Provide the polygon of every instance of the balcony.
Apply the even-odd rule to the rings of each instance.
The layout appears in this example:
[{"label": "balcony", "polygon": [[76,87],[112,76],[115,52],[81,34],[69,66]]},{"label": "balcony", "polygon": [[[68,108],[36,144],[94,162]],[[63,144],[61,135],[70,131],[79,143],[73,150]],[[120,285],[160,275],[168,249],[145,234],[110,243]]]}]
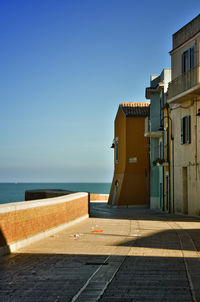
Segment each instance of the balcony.
[{"label": "balcony", "polygon": [[200,65],[199,65],[184,73],[175,79],[170,82],[168,88],[168,97],[167,99],[168,103],[180,103],[192,98],[196,97],[200,95]]},{"label": "balcony", "polygon": [[162,136],[162,131],[159,130],[155,131],[151,131],[150,128],[150,121],[149,117],[146,117],[145,120],[145,129],[144,136],[147,137],[158,138]]},{"label": "balcony", "polygon": [[166,167],[170,166],[169,165],[169,163],[163,159],[159,158],[158,158],[152,162],[153,166]]}]

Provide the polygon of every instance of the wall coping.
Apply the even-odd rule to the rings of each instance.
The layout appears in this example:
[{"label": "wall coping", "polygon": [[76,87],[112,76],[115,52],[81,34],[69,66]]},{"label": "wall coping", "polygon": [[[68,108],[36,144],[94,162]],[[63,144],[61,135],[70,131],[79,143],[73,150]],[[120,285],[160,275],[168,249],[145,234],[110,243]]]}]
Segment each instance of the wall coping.
[{"label": "wall coping", "polygon": [[82,198],[88,196],[88,193],[82,192],[78,192],[80,193],[73,193],[68,195],[64,195],[59,197],[50,198],[35,200],[26,201],[9,203],[1,204],[0,207],[0,214],[22,210],[24,210],[32,208],[40,207],[57,204],[58,203],[64,203],[69,202],[76,199]]},{"label": "wall coping", "polygon": [[100,196],[104,197],[102,196],[107,196],[108,198],[109,194],[104,193],[106,194],[93,193],[90,193],[90,196],[97,196],[95,195],[102,197]]}]

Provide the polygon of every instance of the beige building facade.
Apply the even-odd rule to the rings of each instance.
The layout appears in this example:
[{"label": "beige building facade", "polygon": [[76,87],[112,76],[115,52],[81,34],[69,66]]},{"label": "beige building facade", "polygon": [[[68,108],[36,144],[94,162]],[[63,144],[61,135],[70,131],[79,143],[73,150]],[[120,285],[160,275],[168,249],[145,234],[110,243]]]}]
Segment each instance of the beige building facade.
[{"label": "beige building facade", "polygon": [[193,215],[200,215],[200,15],[199,15],[173,35],[173,48],[171,52],[171,58],[172,80],[169,85],[168,92],[167,101],[170,107],[172,128],[173,146],[171,149],[171,155],[173,159],[173,166],[171,167],[173,175],[171,178],[172,194],[172,198],[174,205],[174,212],[179,213],[183,213]]}]

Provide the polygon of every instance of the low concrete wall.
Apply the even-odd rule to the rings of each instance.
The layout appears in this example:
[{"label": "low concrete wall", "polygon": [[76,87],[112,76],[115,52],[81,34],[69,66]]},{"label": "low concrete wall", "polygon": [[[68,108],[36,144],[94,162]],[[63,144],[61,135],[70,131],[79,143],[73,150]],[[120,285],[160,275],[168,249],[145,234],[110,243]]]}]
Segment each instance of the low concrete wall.
[{"label": "low concrete wall", "polygon": [[109,195],[110,194],[98,194],[90,193],[90,200],[92,201],[99,200],[103,200],[108,201]]},{"label": "low concrete wall", "polygon": [[72,194],[54,198],[32,201],[18,202],[0,205],[0,255],[12,252],[26,245],[50,235],[65,228],[70,225],[88,217],[89,209],[89,200],[88,193],[75,193]]}]

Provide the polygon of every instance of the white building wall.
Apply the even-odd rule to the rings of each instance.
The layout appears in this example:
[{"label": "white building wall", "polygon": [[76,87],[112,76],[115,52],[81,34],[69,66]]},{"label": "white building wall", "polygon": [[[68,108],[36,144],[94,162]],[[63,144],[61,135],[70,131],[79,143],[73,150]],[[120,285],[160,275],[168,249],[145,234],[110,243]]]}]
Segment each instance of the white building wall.
[{"label": "white building wall", "polygon": [[[188,214],[193,215],[200,215],[200,117],[196,116],[197,112],[200,107],[200,97],[199,100],[196,100],[185,102],[180,105],[177,108],[172,110],[171,115],[173,122],[174,146],[174,190],[175,212],[182,213],[185,211],[184,202],[186,199],[186,191],[188,194]],[[187,115],[191,115],[191,144],[181,144],[181,118]],[[183,168],[187,168],[187,180],[185,184],[184,180],[184,173]],[[187,182],[187,190],[185,188]]]}]

